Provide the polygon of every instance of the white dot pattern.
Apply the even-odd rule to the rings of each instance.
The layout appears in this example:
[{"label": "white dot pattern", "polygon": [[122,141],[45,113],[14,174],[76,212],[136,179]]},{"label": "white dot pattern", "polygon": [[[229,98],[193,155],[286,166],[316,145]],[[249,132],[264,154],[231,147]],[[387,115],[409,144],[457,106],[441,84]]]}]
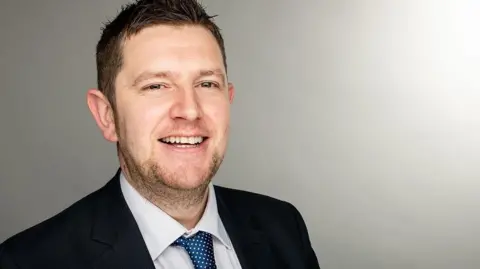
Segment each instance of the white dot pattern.
[{"label": "white dot pattern", "polygon": [[192,261],[195,269],[216,269],[213,247],[213,242],[211,234],[205,232],[199,231],[194,236],[187,238],[182,236],[175,241],[172,245],[175,246],[181,246],[186,250]]}]

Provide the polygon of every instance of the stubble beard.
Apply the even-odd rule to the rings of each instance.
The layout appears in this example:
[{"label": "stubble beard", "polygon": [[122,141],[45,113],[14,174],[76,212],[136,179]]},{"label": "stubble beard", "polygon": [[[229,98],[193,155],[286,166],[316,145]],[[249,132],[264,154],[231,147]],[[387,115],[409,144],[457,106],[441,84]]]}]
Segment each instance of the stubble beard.
[{"label": "stubble beard", "polygon": [[134,158],[130,151],[123,143],[119,143],[118,146],[121,168],[127,175],[127,179],[140,194],[157,206],[165,210],[186,210],[201,203],[205,198],[209,184],[217,172],[223,160],[224,156],[216,152],[213,155],[208,168],[206,172],[201,175],[200,184],[191,188],[181,186],[180,182],[185,182],[187,174],[186,171],[171,172],[153,159],[140,163]]}]

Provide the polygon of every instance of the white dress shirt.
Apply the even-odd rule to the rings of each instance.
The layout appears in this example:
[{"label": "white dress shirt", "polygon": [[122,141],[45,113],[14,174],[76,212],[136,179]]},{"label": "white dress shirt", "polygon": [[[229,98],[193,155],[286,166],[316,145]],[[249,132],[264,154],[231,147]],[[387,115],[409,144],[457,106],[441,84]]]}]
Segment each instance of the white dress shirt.
[{"label": "white dress shirt", "polygon": [[203,215],[195,228],[189,231],[183,226],[159,208],[147,200],[134,189],[121,173],[120,180],[122,193],[138,225],[152,260],[156,269],[193,269],[193,263],[184,248],[170,246],[174,241],[181,236],[191,236],[200,231],[209,232],[212,236],[215,260],[217,268],[240,269],[240,264],[229,237],[218,214],[215,192],[213,185],[209,184],[207,204]]}]

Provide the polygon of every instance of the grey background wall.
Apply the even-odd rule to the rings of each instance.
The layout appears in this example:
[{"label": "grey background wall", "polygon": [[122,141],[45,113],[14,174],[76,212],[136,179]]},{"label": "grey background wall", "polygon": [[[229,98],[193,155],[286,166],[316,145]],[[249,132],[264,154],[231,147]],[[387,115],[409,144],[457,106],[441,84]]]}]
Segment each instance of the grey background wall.
[{"label": "grey background wall", "polygon": [[[217,184],[268,194],[294,203],[302,213],[310,230],[311,238],[323,269],[368,268],[463,268],[480,268],[480,213],[480,79],[480,1],[436,0],[308,0],[298,1],[276,0],[205,0],[211,13],[219,14],[217,21],[223,30],[227,45],[231,80],[237,85],[237,96],[233,107],[232,132],[228,155],[217,179]],[[0,108],[0,241],[56,213],[105,183],[117,169],[114,146],[103,140],[88,112],[85,102],[86,89],[95,86],[94,50],[103,21],[114,16],[124,0],[63,1],[4,1],[0,3],[0,85],[1,89]]]}]

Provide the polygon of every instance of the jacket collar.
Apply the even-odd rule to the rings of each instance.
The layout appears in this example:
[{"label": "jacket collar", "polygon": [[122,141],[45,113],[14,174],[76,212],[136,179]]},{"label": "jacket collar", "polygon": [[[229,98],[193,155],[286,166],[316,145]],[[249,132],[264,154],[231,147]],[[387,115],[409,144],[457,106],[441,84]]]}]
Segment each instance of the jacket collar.
[{"label": "jacket collar", "polygon": [[[113,178],[102,188],[98,192],[98,197],[93,217],[94,221],[91,234],[92,240],[107,246],[107,250],[103,252],[94,263],[94,268],[134,268],[155,269],[151,258],[138,226],[123,196],[120,185],[120,168]],[[242,209],[243,205],[230,197],[224,188],[215,186],[215,193],[217,202],[218,212],[228,234],[243,269],[270,268],[276,268],[275,259],[267,237],[264,232],[264,228],[258,219],[251,211]]]},{"label": "jacket collar", "polygon": [[133,216],[128,207],[121,191],[119,176],[120,176],[120,168],[115,175],[99,192],[100,199],[98,200],[94,214],[94,224],[92,230],[92,239],[97,242],[108,246],[109,247],[94,263],[94,268],[136,268],[155,269],[142,236]]},{"label": "jacket collar", "polygon": [[228,189],[216,186],[216,193],[219,213],[222,220],[229,235],[237,255],[243,269],[282,268],[275,262],[280,259],[276,259],[271,248],[270,241],[264,231],[268,227],[265,227],[253,212],[252,208],[235,199],[228,193]]}]

